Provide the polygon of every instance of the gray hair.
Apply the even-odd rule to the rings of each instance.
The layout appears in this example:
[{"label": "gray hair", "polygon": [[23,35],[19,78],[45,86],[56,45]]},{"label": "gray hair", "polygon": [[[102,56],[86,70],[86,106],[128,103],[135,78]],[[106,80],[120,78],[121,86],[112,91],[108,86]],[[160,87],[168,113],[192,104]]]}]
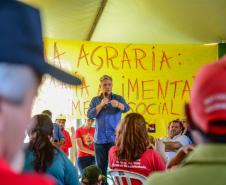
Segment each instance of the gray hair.
[{"label": "gray hair", "polygon": [[111,77],[107,75],[103,75],[100,79],[100,83],[104,81],[104,80],[108,80],[112,81],[112,78]]},{"label": "gray hair", "polygon": [[23,102],[25,96],[27,91],[34,85],[37,80],[35,77],[34,73],[28,66],[22,65],[9,64],[5,63],[0,63],[0,96],[7,99],[8,100],[18,104]]}]

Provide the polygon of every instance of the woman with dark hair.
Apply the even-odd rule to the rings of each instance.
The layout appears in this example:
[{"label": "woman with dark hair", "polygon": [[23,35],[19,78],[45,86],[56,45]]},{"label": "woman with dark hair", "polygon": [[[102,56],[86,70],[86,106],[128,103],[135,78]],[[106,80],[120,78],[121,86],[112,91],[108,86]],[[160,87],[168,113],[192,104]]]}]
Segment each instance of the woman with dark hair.
[{"label": "woman with dark hair", "polygon": [[[143,116],[137,113],[131,113],[126,115],[117,128],[116,137],[116,145],[111,148],[109,152],[109,160],[110,158],[109,167],[112,169],[120,170],[124,170],[138,173],[145,176],[149,176],[152,172],[157,171],[164,171],[166,167],[165,163],[163,159],[158,152],[152,149],[148,149],[150,145],[150,142],[146,126],[146,122]],[[135,182],[132,184],[136,184]]]},{"label": "woman with dark hair", "polygon": [[53,124],[49,116],[44,114],[40,114],[33,117],[35,123],[34,127],[30,133],[29,132],[30,140],[29,146],[26,151],[24,171],[34,171],[42,173],[46,173],[52,176],[56,179],[58,185],[77,185],[79,184],[77,172],[73,165],[64,153],[53,145],[51,142],[51,140],[53,133]]}]

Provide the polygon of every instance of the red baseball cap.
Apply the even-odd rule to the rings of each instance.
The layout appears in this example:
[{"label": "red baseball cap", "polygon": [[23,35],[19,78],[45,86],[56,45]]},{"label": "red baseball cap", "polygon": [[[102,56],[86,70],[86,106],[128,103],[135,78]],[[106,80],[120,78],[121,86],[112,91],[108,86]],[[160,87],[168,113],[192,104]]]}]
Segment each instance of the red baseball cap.
[{"label": "red baseball cap", "polygon": [[[191,94],[190,109],[191,115],[196,125],[204,132],[209,134],[220,135],[226,135],[226,55],[224,57],[213,63],[206,65],[199,70],[201,71],[198,72],[194,82]],[[225,120],[225,124],[214,124],[210,121],[216,121],[218,120]]]}]

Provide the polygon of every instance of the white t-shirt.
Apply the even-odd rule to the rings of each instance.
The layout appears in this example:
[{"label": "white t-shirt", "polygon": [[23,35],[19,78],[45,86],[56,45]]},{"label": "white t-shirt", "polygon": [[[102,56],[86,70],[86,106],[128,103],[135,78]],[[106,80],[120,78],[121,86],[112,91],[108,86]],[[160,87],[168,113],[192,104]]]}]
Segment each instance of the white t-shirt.
[{"label": "white t-shirt", "polygon": [[[162,141],[165,142],[178,142],[182,144],[182,146],[189,145],[187,144],[192,144],[191,140],[185,135],[177,135],[172,138],[167,137],[169,138],[163,138]],[[169,152],[165,152],[166,158],[168,163],[176,154],[176,151],[171,151]]]}]

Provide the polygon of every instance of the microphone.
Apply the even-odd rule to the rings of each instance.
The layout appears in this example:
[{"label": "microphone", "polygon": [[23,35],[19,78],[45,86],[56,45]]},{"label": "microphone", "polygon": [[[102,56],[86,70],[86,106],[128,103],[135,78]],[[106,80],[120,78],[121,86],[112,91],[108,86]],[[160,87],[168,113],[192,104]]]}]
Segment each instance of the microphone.
[{"label": "microphone", "polygon": [[[108,99],[108,92],[104,92],[103,96],[105,96],[103,97]],[[109,99],[107,104],[105,104],[104,109],[108,108],[107,107],[108,102],[109,104]]]},{"label": "microphone", "polygon": [[108,93],[106,92],[104,92],[104,98],[108,98]]}]

